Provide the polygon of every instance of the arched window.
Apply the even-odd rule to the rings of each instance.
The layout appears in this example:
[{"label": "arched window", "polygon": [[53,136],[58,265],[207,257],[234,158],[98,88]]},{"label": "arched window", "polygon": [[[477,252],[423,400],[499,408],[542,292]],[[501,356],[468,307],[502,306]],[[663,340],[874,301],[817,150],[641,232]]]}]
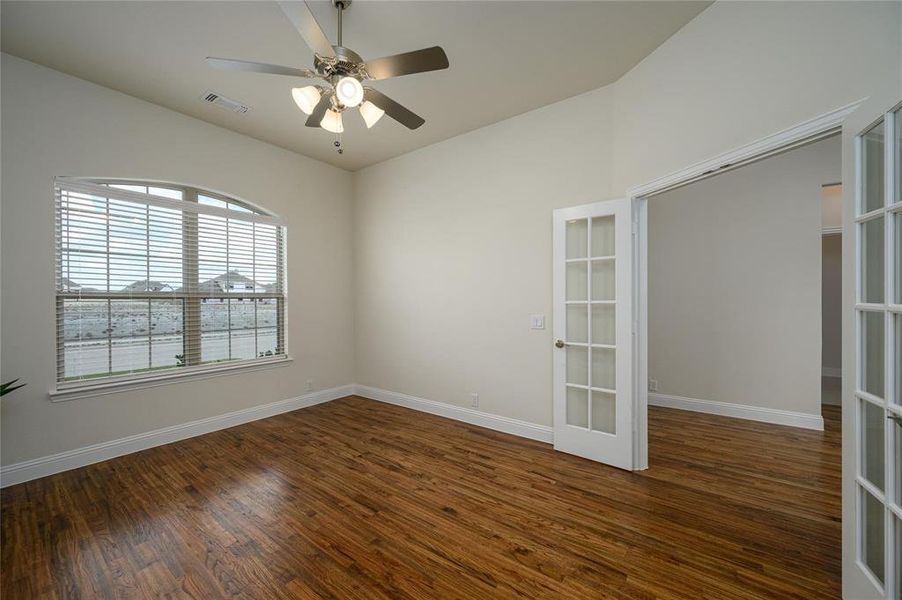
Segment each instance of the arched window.
[{"label": "arched window", "polygon": [[56,178],[56,236],[57,391],[119,381],[127,382],[212,370],[243,363],[285,359],[284,225],[279,218],[241,201],[197,188],[163,183],[110,181]]}]

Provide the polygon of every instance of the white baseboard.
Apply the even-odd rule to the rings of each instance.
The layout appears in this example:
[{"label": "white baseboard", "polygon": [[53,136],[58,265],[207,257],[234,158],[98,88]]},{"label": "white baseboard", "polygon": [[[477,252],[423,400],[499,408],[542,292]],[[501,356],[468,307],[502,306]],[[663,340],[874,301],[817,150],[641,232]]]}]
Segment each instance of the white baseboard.
[{"label": "white baseboard", "polygon": [[648,393],[648,404],[652,406],[658,406],[756,421],[823,431],[824,427],[823,417],[818,415],[744,405],[661,394]]},{"label": "white baseboard", "polygon": [[822,367],[822,376],[827,377],[842,378],[842,372],[841,368],[835,367]]},{"label": "white baseboard", "polygon": [[5,487],[61,472],[85,466],[120,456],[265,418],[341,398],[352,394],[354,386],[352,384],[314,392],[297,397],[210,417],[60,453],[17,463],[0,468],[0,487]]},{"label": "white baseboard", "polygon": [[[553,443],[553,431],[551,427],[462,407],[363,385],[349,384],[296,397],[97,444],[48,456],[0,467],[0,488],[24,482],[136,452],[341,398],[352,394],[546,443]],[[659,394],[649,393],[648,398],[649,405],[660,406],[817,430],[823,430],[823,417],[816,415]]]},{"label": "white baseboard", "polygon": [[548,443],[553,443],[553,431],[551,427],[511,418],[492,414],[465,407],[458,406],[362,385],[354,385],[354,393],[358,396],[460,421],[513,435]]}]

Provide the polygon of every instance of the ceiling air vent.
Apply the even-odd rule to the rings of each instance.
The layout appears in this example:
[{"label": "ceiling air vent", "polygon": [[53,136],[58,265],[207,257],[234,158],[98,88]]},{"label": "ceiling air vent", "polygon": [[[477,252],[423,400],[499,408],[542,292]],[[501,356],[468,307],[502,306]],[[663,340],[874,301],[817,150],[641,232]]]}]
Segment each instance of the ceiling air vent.
[{"label": "ceiling air vent", "polygon": [[210,103],[233,112],[240,114],[244,114],[249,111],[249,107],[240,102],[223,96],[214,92],[207,90],[200,98],[205,102]]}]

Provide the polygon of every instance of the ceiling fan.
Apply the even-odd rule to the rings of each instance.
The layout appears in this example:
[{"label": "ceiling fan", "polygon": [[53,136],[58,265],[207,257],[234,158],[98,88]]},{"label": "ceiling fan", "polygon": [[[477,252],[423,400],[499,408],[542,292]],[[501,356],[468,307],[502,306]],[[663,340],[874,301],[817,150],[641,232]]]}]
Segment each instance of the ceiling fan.
[{"label": "ceiling fan", "polygon": [[[280,1],[279,6],[314,53],[314,69],[298,68],[247,61],[213,57],[206,57],[207,64],[218,69],[245,71],[289,76],[310,79],[322,79],[327,85],[312,85],[292,89],[292,97],[300,109],[309,116],[305,124],[309,127],[320,127],[336,134],[343,132],[342,114],[349,109],[357,108],[369,129],[385,114],[412,130],[424,125],[424,119],[364,82],[448,68],[449,62],[443,49],[437,46],[367,61],[363,60],[358,54],[342,45],[342,13],[353,0],[332,0],[338,15],[337,45],[332,45],[316,21],[305,1]],[[341,152],[340,141],[334,142]]]}]

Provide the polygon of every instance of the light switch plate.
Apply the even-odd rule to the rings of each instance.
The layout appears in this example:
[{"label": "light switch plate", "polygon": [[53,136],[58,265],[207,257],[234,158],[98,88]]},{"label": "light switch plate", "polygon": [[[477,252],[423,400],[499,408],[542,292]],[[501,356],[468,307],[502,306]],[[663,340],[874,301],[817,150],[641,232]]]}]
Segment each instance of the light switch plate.
[{"label": "light switch plate", "polygon": [[533,314],[530,318],[531,329],[536,330],[541,330],[545,329],[545,316],[541,314]]}]

